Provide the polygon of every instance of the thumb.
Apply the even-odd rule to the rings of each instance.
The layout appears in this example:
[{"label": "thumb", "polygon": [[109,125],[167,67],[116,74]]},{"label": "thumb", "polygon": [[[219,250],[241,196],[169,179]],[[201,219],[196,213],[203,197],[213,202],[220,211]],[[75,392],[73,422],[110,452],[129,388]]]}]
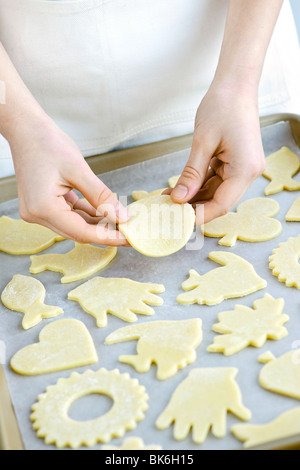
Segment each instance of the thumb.
[{"label": "thumb", "polygon": [[189,158],[183,171],[175,187],[171,193],[171,197],[174,202],[184,203],[189,201],[197,194],[203,183],[209,166],[210,156],[208,152],[206,153],[201,143],[194,138]]}]

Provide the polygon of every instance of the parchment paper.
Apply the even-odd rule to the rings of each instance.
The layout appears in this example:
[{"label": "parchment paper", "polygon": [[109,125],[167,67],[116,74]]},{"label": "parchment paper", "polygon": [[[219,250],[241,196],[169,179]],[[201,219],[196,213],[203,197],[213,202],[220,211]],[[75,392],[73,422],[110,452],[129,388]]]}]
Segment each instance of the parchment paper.
[{"label": "parchment paper", "polygon": [[[197,349],[197,360],[168,380],[158,381],[156,377],[156,365],[147,373],[137,373],[132,366],[118,362],[120,354],[136,354],[136,341],[123,342],[113,345],[104,345],[105,338],[116,329],[129,324],[109,314],[107,327],[98,328],[94,317],[84,312],[78,303],[67,299],[67,293],[86,280],[64,285],[60,283],[61,274],[47,271],[35,276],[47,287],[46,303],[64,308],[64,315],[43,321],[30,330],[23,330],[21,324],[23,314],[8,310],[0,304],[0,341],[5,345],[6,359],[4,368],[13,404],[26,449],[57,449],[53,446],[44,444],[43,440],[37,437],[29,419],[31,407],[47,386],[55,384],[60,377],[69,377],[74,369],[44,375],[27,377],[16,374],[10,369],[9,360],[20,348],[38,341],[38,336],[42,328],[51,322],[63,318],[75,318],[84,322],[92,335],[99,357],[98,364],[76,369],[79,373],[87,369],[97,370],[103,366],[109,370],[117,368],[122,372],[127,372],[145,386],[149,397],[149,407],[144,420],[138,423],[136,429],[126,433],[125,437],[140,436],[147,445],[158,444],[164,449],[217,450],[242,448],[242,444],[230,432],[231,426],[242,421],[228,413],[226,438],[217,439],[210,434],[203,445],[194,445],[191,435],[181,442],[173,439],[173,426],[161,432],[156,428],[155,422],[168,403],[172,393],[193,368],[204,367],[236,367],[239,371],[236,379],[242,393],[244,405],[252,411],[251,423],[260,424],[269,422],[283,412],[300,405],[300,401],[263,390],[258,383],[258,375],[263,365],[258,363],[257,358],[264,351],[271,350],[276,357],[300,345],[300,292],[296,289],[287,287],[273,276],[268,266],[268,257],[279,243],[299,234],[300,222],[285,222],[285,214],[300,192],[283,192],[270,196],[280,203],[280,212],[276,217],[283,225],[282,233],[273,240],[257,243],[250,243],[239,241],[231,248],[218,245],[218,238],[200,238],[197,244],[165,258],[149,258],[130,248],[120,248],[114,262],[95,275],[110,277],[128,277],[136,281],[162,283],[167,290],[162,295],[165,304],[155,308],[155,315],[150,317],[138,315],[138,323],[159,320],[177,320],[200,317],[203,322],[203,341]],[[220,312],[233,309],[237,303],[252,307],[254,300],[261,298],[266,292],[276,298],[283,297],[285,301],[285,313],[291,318],[286,325],[290,334],[280,341],[269,341],[261,348],[248,348],[230,357],[205,351],[216,335],[212,330],[212,325],[217,322],[217,317]],[[201,275],[219,265],[208,259],[209,252],[214,250],[228,250],[241,256],[253,264],[257,273],[267,281],[267,287],[251,295],[238,299],[226,300],[217,306],[193,305],[181,305],[176,302],[177,295],[182,292],[181,285],[188,275],[189,269],[196,269]],[[181,173],[190,151],[186,150],[101,175],[102,180],[120,196],[128,196],[128,202],[132,202],[130,195],[133,190],[145,189],[149,191],[167,186],[169,177]],[[292,138],[288,123],[280,123],[262,129],[263,142],[266,155],[279,149],[282,145],[286,145],[299,155],[299,150]],[[89,396],[73,404],[68,414],[75,419],[89,419],[97,417],[109,409],[111,401],[108,397]],[[29,275],[30,256],[13,256],[0,252],[0,286],[1,292],[15,273]],[[264,195],[264,189],[269,181],[260,176],[248,190],[242,200]],[[66,253],[75,246],[72,241],[67,240],[55,244],[42,253]],[[0,204],[0,214],[18,218],[17,200]],[[120,445],[123,439],[112,439],[112,445]],[[100,443],[92,449],[102,449]],[[300,173],[294,178],[300,180]]]}]

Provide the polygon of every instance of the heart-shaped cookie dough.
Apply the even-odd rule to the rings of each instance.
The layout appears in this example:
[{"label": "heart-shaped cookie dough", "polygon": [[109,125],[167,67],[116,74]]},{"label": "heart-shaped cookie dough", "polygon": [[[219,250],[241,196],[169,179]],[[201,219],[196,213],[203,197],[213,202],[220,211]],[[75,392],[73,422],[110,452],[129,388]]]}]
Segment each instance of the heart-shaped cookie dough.
[{"label": "heart-shaped cookie dough", "polygon": [[39,343],[32,344],[21,349],[13,356],[10,363],[13,370],[18,373],[24,375],[37,375],[86,365],[96,363],[98,359],[96,351],[94,347],[93,341],[86,327],[81,321],[73,319],[62,319],[49,324],[41,330],[39,337]]}]

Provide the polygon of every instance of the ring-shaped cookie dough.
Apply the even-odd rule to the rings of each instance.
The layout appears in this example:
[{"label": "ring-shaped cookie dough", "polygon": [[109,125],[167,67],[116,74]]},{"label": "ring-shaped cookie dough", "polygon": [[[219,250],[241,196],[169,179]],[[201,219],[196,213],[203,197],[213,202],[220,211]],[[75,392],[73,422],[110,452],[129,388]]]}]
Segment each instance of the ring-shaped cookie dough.
[{"label": "ring-shaped cookie dough", "polygon": [[294,238],[290,238],[285,242],[279,244],[278,248],[274,249],[271,256],[269,258],[269,266],[272,271],[273,275],[278,277],[279,281],[284,282],[286,286],[293,287],[300,289],[300,265],[298,261],[300,256],[300,235]]},{"label": "ring-shaped cookie dough", "polygon": [[[33,412],[29,418],[34,422],[33,427],[37,432],[37,436],[44,439],[46,444],[55,444],[57,448],[68,447],[77,448],[84,445],[90,447],[99,442],[108,442],[114,437],[122,437],[126,431],[136,428],[136,422],[144,418],[144,412],[148,407],[147,403],[148,397],[143,386],[139,385],[137,379],[131,379],[129,374],[121,374],[117,369],[110,371],[102,368],[96,372],[88,370],[82,374],[74,373],[67,379],[59,379],[56,385],[49,386],[44,393],[39,396],[37,401],[32,407]],[[68,411],[72,403],[77,399],[87,394],[106,394],[115,401],[110,410],[101,417],[87,421],[75,421],[68,416]]]}]

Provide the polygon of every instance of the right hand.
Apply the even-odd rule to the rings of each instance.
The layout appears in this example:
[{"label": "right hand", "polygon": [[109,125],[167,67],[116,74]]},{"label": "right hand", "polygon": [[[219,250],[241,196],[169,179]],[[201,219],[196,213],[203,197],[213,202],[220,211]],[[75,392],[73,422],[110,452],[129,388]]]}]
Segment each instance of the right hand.
[{"label": "right hand", "polygon": [[[9,140],[14,162],[18,188],[19,204],[19,210],[21,218],[28,222],[43,225],[66,238],[72,239],[80,243],[91,243],[99,245],[128,246],[127,240],[117,229],[117,224],[128,220],[126,209],[120,205],[117,199],[107,186],[92,172],[76,144],[48,118],[32,123],[23,123]],[[85,200],[80,200],[73,190],[77,190],[84,196]]]}]

